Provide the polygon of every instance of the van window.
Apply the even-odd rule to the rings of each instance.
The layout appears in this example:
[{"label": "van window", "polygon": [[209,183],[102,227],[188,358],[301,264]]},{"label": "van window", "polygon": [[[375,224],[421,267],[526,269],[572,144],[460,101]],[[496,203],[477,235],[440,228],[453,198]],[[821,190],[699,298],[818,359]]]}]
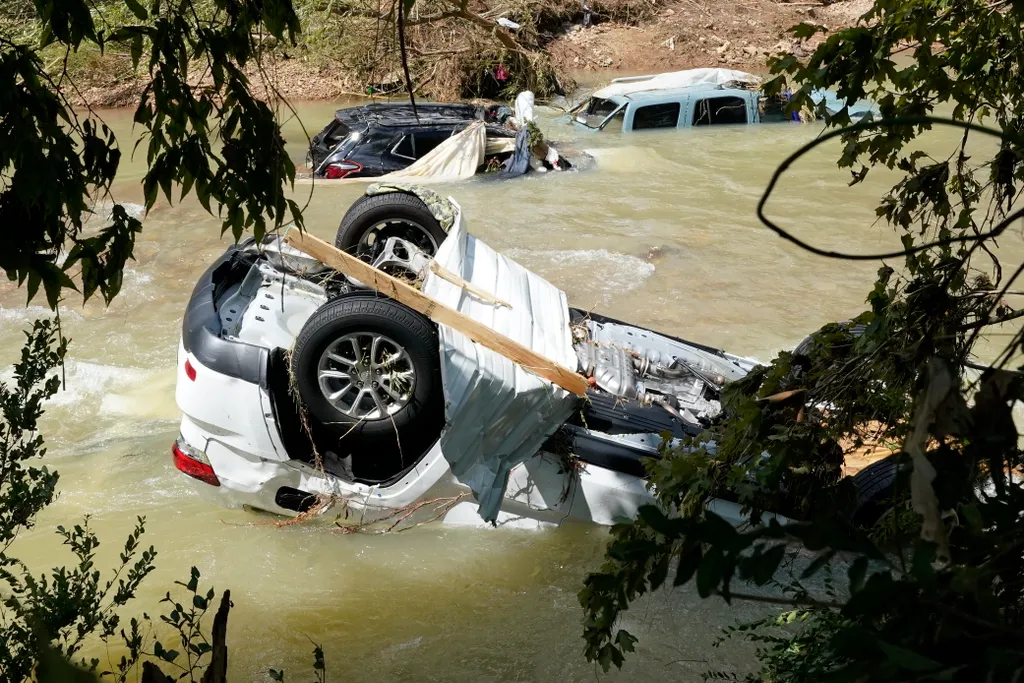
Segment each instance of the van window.
[{"label": "van window", "polygon": [[623,130],[623,126],[625,107],[623,107],[613,116],[607,120],[601,128],[601,130],[615,132],[620,132]]},{"label": "van window", "polygon": [[608,99],[592,98],[586,110],[586,114],[590,116],[599,116],[603,119],[613,112],[619,105]]},{"label": "van window", "polygon": [[676,102],[639,107],[634,113],[633,124],[633,130],[656,128],[675,128],[678,123],[680,104]]},{"label": "van window", "polygon": [[575,121],[593,129],[597,129],[602,128],[602,123],[612,114],[622,106],[609,99],[597,98],[591,98],[575,117]]},{"label": "van window", "polygon": [[692,122],[694,126],[706,125],[735,124],[747,123],[747,108],[746,101],[739,97],[716,97],[698,101],[695,105]]}]

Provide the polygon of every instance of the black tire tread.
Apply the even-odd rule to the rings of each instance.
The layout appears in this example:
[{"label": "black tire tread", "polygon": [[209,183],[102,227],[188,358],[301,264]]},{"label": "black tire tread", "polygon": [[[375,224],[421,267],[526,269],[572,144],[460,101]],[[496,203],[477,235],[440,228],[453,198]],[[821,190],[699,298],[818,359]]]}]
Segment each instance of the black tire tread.
[{"label": "black tire tread", "polygon": [[[315,312],[306,323],[297,338],[291,355],[291,371],[298,385],[299,393],[310,412],[330,429],[341,434],[354,446],[382,442],[385,449],[396,445],[394,430],[400,431],[399,440],[410,445],[436,431],[438,437],[443,426],[443,400],[436,328],[424,317],[400,303],[386,297],[361,295],[331,300]],[[305,384],[311,387],[306,391],[320,391],[315,380],[299,381],[302,373],[309,370],[309,364],[318,362],[317,348],[309,349],[311,343],[318,347],[323,343],[320,333],[323,328],[346,318],[355,319],[356,326],[363,321],[384,320],[401,326],[420,346],[419,350],[406,347],[410,355],[426,353],[425,360],[429,367],[428,376],[418,376],[418,382],[425,383],[428,393],[409,403],[389,422],[378,420],[360,423],[341,415],[319,414],[303,390]],[[423,420],[435,421],[438,427],[420,425]],[[305,358],[309,351],[317,358]],[[415,440],[407,432],[415,432]]]},{"label": "black tire tread", "polygon": [[854,523],[863,526],[870,526],[874,524],[887,506],[890,505],[899,469],[898,457],[893,455],[872,463],[852,476],[856,499],[851,518]]},{"label": "black tire tread", "polygon": [[879,494],[891,487],[896,478],[898,470],[898,464],[895,457],[889,456],[867,466],[854,475],[853,479],[858,495],[859,501],[866,502],[875,499]]},{"label": "black tire tread", "polygon": [[[424,202],[417,196],[404,192],[389,192],[376,195],[364,195],[354,202],[343,217],[336,234],[335,243],[336,248],[352,253],[367,227],[366,223],[379,221],[385,219],[388,213],[395,212],[400,217],[404,214],[414,214],[415,219],[430,232],[439,245],[444,238],[445,232]],[[380,213],[368,220],[370,213]]]}]

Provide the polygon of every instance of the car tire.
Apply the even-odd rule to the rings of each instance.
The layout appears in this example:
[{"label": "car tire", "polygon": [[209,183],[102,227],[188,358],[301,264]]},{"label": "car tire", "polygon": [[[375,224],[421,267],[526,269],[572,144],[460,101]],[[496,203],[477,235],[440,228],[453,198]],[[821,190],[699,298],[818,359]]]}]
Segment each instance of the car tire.
[{"label": "car tire", "polygon": [[[444,424],[443,394],[436,327],[429,320],[398,302],[382,297],[354,296],[334,299],[317,310],[305,324],[295,342],[290,365],[294,383],[302,402],[311,414],[331,432],[342,437],[341,447],[381,453],[404,452],[405,460],[428,448],[439,437]],[[366,358],[371,347],[377,351],[363,371],[352,370]],[[354,386],[333,402],[328,398],[349,384]],[[402,383],[412,382],[412,388],[399,386],[394,377],[403,376]],[[396,358],[397,362],[378,363],[383,359]],[[390,369],[395,373],[389,381],[386,374]],[[362,356],[355,350],[362,346]],[[396,392],[403,400],[395,400]]]},{"label": "car tire", "polygon": [[[793,354],[797,356],[806,356],[811,349],[814,342],[814,339],[817,333],[808,336],[795,347]],[[855,338],[860,337],[865,331],[867,327],[865,324],[861,324],[851,325],[851,321],[837,323],[842,327],[848,328],[851,335]]]},{"label": "car tire", "polygon": [[409,240],[431,257],[447,235],[427,206],[418,196],[403,192],[388,192],[383,194],[365,195],[352,204],[341,221],[336,236],[335,245],[338,249],[355,255],[369,262],[373,262],[375,245],[382,245],[386,237],[397,236]]},{"label": "car tire", "polygon": [[856,525],[866,527],[874,525],[892,502],[893,492],[899,469],[897,458],[892,455],[869,465],[855,474],[852,479],[856,496],[856,502],[853,508],[851,518]]}]

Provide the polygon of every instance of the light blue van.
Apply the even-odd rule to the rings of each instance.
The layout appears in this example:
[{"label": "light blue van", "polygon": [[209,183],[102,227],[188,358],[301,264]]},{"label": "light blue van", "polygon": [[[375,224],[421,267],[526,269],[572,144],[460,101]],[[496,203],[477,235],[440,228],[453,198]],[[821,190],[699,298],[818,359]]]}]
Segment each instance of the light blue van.
[{"label": "light blue van", "polygon": [[[776,122],[799,119],[785,112],[786,99],[781,97],[767,98],[757,89],[747,84],[731,82],[722,84],[702,83],[681,87],[655,88],[626,92],[613,92],[628,90],[628,86],[615,88],[615,84],[628,84],[632,81],[649,80],[653,77],[615,79],[613,86],[599,90],[570,113],[574,122],[596,130],[620,130],[624,132],[648,129],[687,128],[693,126]],[[816,105],[824,100],[828,111],[833,114],[843,108],[844,102],[829,91],[819,90],[811,95]],[[867,102],[860,102],[849,108],[850,119],[857,120],[869,114],[877,115],[877,106]]]}]

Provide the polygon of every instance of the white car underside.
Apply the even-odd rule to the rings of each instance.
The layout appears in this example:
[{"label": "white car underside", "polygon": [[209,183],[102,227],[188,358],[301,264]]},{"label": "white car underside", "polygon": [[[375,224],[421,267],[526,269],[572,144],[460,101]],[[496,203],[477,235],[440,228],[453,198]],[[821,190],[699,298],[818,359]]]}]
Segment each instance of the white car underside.
[{"label": "white car underside", "polygon": [[[438,437],[423,445],[398,446],[392,462],[304,411],[289,365],[289,354],[311,317],[334,299],[381,296],[273,239],[234,246],[200,279],[186,313],[179,355],[176,400],[184,415],[174,453],[177,466],[200,481],[197,489],[223,506],[245,506],[289,516],[306,510],[347,512],[348,519],[364,523],[396,519],[396,511],[416,511],[416,519],[442,519],[446,523],[534,528],[573,518],[607,525],[635,515],[638,507],[653,500],[644,480],[643,458],[657,455],[665,431],[676,439],[698,433],[720,409],[717,398],[723,383],[743,377],[756,362],[570,308],[563,291],[466,233],[455,202],[455,223],[432,257],[438,268],[428,269],[421,291],[563,366],[592,378],[593,390],[583,400],[443,324],[436,327],[444,407]],[[352,335],[333,344],[319,365],[319,387],[347,418],[364,422],[386,420],[409,400],[412,364],[403,364],[403,347],[385,335]],[[374,264],[382,268],[428,260],[413,244],[393,238]],[[717,512],[738,521],[737,506],[720,501]],[[451,274],[471,285],[454,284]]]}]

